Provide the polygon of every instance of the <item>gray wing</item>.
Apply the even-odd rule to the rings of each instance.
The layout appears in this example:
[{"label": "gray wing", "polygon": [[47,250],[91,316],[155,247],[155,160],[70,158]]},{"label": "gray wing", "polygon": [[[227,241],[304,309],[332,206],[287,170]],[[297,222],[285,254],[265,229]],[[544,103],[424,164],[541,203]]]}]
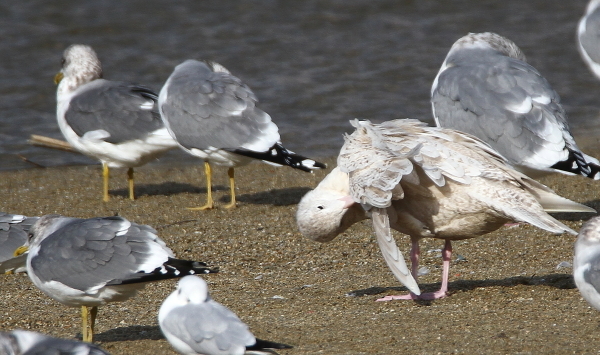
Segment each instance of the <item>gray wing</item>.
[{"label": "gray wing", "polygon": [[5,355],[21,355],[17,340],[12,334],[5,332],[0,332],[0,354]]},{"label": "gray wing", "polygon": [[163,118],[178,142],[187,149],[195,148],[204,149],[211,147],[235,149],[241,147],[249,149],[259,140],[266,140],[264,151],[268,149],[280,139],[276,127],[267,113],[255,107],[257,99],[251,89],[216,63],[208,63],[189,60],[176,67],[161,92],[160,104]]},{"label": "gray wing", "polygon": [[484,50],[472,49],[464,49],[448,57],[446,62],[449,67],[438,75],[437,85],[432,90],[432,106],[439,126],[459,130],[473,135],[485,141],[514,164],[523,165],[524,160],[531,160],[534,155],[541,155],[535,158],[548,168],[560,160],[566,160],[568,153],[564,152],[565,146],[571,145],[577,149],[574,141],[568,130],[565,111],[560,104],[559,97],[546,80],[531,66],[524,62]]},{"label": "gray wing", "polygon": [[105,130],[110,136],[104,139],[107,142],[116,144],[137,139],[143,139],[153,132],[164,127],[156,106],[157,95],[149,89],[135,85],[98,79],[86,85],[84,89],[73,96],[65,113],[65,118],[70,127],[80,136],[92,131]]},{"label": "gray wing", "polygon": [[161,324],[162,328],[174,335],[194,349],[196,351],[201,353],[207,342],[214,342],[217,347],[224,353],[232,352],[234,347],[244,347],[253,345],[256,341],[252,333],[248,330],[248,326],[239,319],[234,313],[224,306],[214,301],[210,300],[200,304],[189,304],[172,309]]},{"label": "gray wing", "polygon": [[124,280],[137,277],[136,273],[143,272],[151,272],[155,269],[161,267],[172,253],[157,236],[155,230],[148,226],[134,224],[121,217],[104,217],[106,218],[75,219],[53,233],[41,241],[38,254],[31,258],[31,265],[37,277],[44,283],[52,280],[60,282],[72,288],[84,291],[99,288],[114,280]]},{"label": "gray wing", "polygon": [[47,337],[46,339],[38,343],[21,355],[111,355],[95,345],[76,341]]},{"label": "gray wing", "polygon": [[25,244],[27,240],[28,232],[29,228],[34,224],[38,217],[27,217],[19,215],[7,214],[0,211],[0,262],[13,258],[13,252],[19,247]]},{"label": "gray wing", "polygon": [[593,12],[585,16],[585,27],[579,29],[578,36],[579,42],[581,47],[593,62],[600,63],[600,7],[597,7]]},{"label": "gray wing", "polygon": [[586,269],[583,273],[583,277],[586,282],[592,286],[596,291],[596,292],[600,293],[600,255],[589,261],[590,267]]}]

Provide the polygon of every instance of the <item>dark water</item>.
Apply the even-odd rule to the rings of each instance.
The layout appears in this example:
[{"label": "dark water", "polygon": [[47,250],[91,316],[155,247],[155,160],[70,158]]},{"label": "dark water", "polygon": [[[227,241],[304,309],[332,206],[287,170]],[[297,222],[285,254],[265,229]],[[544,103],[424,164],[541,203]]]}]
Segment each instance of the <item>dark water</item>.
[{"label": "dark water", "polygon": [[[74,154],[29,146],[26,141],[30,133],[62,138],[55,117],[55,88],[52,78],[59,69],[62,50],[72,43],[87,43],[95,49],[103,63],[105,78],[137,82],[159,90],[175,65],[189,58],[214,60],[222,64],[249,85],[259,97],[261,108],[270,114],[279,127],[284,144],[295,151],[318,157],[336,155],[342,144],[342,134],[350,129],[348,120],[357,117],[379,121],[408,117],[432,121],[429,100],[430,86],[447,52],[454,41],[469,32],[493,31],[512,39],[522,48],[529,60],[550,82],[559,93],[569,114],[572,131],[582,146],[595,146],[600,128],[600,81],[591,75],[578,55],[574,39],[577,22],[585,10],[586,0],[509,0],[503,1],[441,0],[237,1],[59,1],[3,1],[0,5],[0,169],[20,169],[34,166],[20,159],[19,155],[44,166],[95,163],[90,159]],[[196,161],[183,153],[174,152],[161,159],[162,164]]]}]

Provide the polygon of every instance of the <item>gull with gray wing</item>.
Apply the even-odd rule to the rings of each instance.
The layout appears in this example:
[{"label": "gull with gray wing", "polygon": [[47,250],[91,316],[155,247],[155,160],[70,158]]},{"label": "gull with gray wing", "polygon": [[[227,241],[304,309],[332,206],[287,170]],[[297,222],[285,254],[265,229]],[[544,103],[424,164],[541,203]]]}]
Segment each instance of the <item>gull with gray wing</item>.
[{"label": "gull with gray wing", "polygon": [[573,274],[575,283],[584,299],[591,305],[598,310],[600,310],[600,217],[596,216],[585,223],[580,230],[574,248]]},{"label": "gull with gray wing", "polygon": [[0,354],[5,355],[111,355],[96,345],[72,340],[56,338],[35,332],[22,330],[15,330],[11,332],[0,332]]},{"label": "gull with gray wing", "polygon": [[271,349],[285,349],[293,348],[289,345],[256,339],[247,326],[233,312],[210,297],[207,284],[202,278],[195,276],[185,276],[178,282],[177,289],[167,297],[161,306],[158,317],[160,328],[167,339],[176,351],[184,355],[195,355],[199,354],[212,355],[270,354],[277,354]]},{"label": "gull with gray wing", "polygon": [[[553,233],[577,233],[551,216],[545,211],[595,212],[593,209],[561,197],[545,186],[511,168],[504,158],[479,139],[455,130],[426,126],[418,120],[389,120],[381,124],[374,124],[369,121],[351,121],[356,131],[346,137],[338,159],[338,165],[315,189],[304,196],[297,207],[297,223],[301,233],[309,238],[322,242],[330,241],[359,220],[370,218],[381,250],[394,275],[412,292],[408,295],[383,297],[381,301],[396,299],[433,299],[446,297],[452,248],[451,241],[473,238],[492,232],[510,221],[525,222]],[[444,239],[442,283],[439,292],[421,294],[416,282],[420,251],[418,241],[423,238]],[[395,243],[391,228],[411,237],[411,275]]]},{"label": "gull with gray wing", "polygon": [[97,306],[112,302],[123,301],[133,296],[149,282],[180,277],[191,274],[217,272],[200,262],[176,259],[173,253],[157,235],[156,231],[149,226],[135,224],[122,217],[102,217],[86,219],[73,218],[56,215],[47,215],[40,218],[30,229],[30,239],[27,244],[16,251],[17,255],[29,249],[27,260],[27,271],[29,277],[35,285],[48,296],[68,306],[82,307],[83,329],[83,340],[91,343],[92,339]]},{"label": "gull with gray wing", "polygon": [[27,217],[22,215],[0,212],[0,274],[14,272],[22,272],[26,271],[26,255],[14,256],[14,250],[26,243],[28,232],[31,226],[37,221],[38,217]]},{"label": "gull with gray wing", "polygon": [[156,158],[168,150],[178,146],[169,134],[161,121],[157,106],[157,95],[149,89],[139,85],[102,79],[102,70],[100,61],[92,48],[85,45],[75,44],[70,46],[64,51],[61,71],[55,76],[55,81],[58,85],[57,92],[57,117],[59,127],[67,141],[78,151],[101,161],[103,169],[103,201],[109,201],[108,188],[109,168],[128,168],[129,198],[135,199],[133,168],[141,166]]},{"label": "gull with gray wing", "polygon": [[517,169],[529,176],[535,178],[552,173],[561,173],[571,175],[581,175],[595,179],[600,179],[598,160],[581,152],[569,130],[566,113],[560,102],[560,98],[547,81],[537,70],[526,62],[525,55],[514,42],[494,33],[471,33],[456,41],[450,50],[433,83],[431,91],[431,101],[434,118],[437,126],[459,130],[473,135],[484,141],[501,154]]},{"label": "gull with gray wing", "polygon": [[588,4],[584,15],[579,22],[577,32],[577,42],[579,51],[584,61],[596,77],[600,78],[600,0],[591,0]]},{"label": "gull with gray wing", "polygon": [[277,165],[283,165],[309,172],[313,169],[326,167],[325,165],[287,150],[281,143],[278,128],[267,113],[256,107],[257,98],[249,87],[218,63],[187,60],[176,67],[160,91],[158,102],[161,116],[167,129],[183,150],[204,160],[207,183],[207,202],[204,206],[193,209],[205,210],[213,208],[211,163],[228,167],[231,201],[225,208],[236,207],[234,176],[234,168],[245,165],[256,159]]}]

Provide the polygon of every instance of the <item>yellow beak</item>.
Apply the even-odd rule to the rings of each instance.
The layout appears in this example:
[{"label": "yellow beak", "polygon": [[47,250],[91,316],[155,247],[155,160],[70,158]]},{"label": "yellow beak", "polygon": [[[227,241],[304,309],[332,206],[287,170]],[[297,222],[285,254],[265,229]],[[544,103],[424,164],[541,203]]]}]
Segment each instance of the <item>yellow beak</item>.
[{"label": "yellow beak", "polygon": [[16,257],[19,256],[25,253],[29,250],[29,247],[24,245],[16,249],[13,254],[15,258]]},{"label": "yellow beak", "polygon": [[54,78],[54,82],[57,86],[60,82],[64,77],[64,76],[62,72],[58,72],[55,76]]}]

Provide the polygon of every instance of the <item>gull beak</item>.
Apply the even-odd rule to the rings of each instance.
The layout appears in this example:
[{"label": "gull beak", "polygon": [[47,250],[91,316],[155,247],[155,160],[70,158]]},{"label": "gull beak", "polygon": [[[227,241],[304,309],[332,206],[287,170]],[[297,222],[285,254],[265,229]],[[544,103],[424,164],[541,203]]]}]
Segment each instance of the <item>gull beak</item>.
[{"label": "gull beak", "polygon": [[348,195],[338,199],[339,200],[344,202],[344,204],[343,208],[346,209],[352,206],[355,202],[353,199],[350,195]]},{"label": "gull beak", "polygon": [[55,76],[54,78],[54,82],[57,86],[59,84],[64,77],[64,74],[62,72],[58,72]]},{"label": "gull beak", "polygon": [[14,251],[13,256],[16,257],[21,255],[25,253],[29,250],[29,247],[25,245],[18,248]]}]

